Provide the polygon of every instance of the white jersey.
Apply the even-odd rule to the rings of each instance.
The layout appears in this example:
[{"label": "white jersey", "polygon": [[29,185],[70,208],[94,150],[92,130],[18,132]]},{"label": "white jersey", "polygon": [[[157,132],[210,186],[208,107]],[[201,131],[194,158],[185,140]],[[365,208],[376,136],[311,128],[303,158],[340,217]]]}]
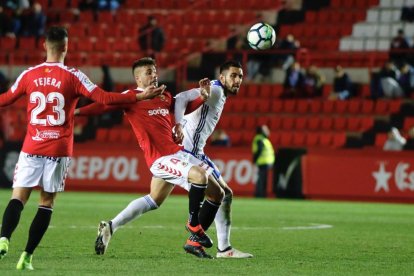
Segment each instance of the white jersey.
[{"label": "white jersey", "polygon": [[210,97],[205,103],[192,113],[185,115],[182,121],[184,136],[183,145],[186,151],[190,151],[193,155],[198,156],[204,154],[203,148],[204,148],[209,137],[214,130],[219,120],[226,101],[226,97],[224,93],[224,89],[219,80],[214,80],[211,82]]}]

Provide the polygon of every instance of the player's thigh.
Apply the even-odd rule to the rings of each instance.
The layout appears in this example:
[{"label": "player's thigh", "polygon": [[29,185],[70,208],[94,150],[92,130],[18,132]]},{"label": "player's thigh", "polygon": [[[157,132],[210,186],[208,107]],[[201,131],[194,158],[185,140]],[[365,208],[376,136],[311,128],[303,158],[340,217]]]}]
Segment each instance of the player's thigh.
[{"label": "player's thigh", "polygon": [[169,183],[164,180],[160,178],[153,177],[151,181],[150,194],[151,198],[155,201],[158,206],[162,206],[161,205],[170,194],[174,188],[173,184]]},{"label": "player's thigh", "polygon": [[32,188],[18,187],[14,188],[13,189],[12,195],[11,197],[12,199],[16,199],[20,201],[25,205],[26,203],[29,199],[31,194]]},{"label": "player's thigh", "polygon": [[[204,165],[206,169],[209,169],[207,165],[194,157],[190,154],[181,151],[174,154],[162,157],[157,159],[151,166],[150,170],[155,178],[160,178],[174,185],[177,185],[189,191],[190,184],[189,180],[195,177],[189,177],[190,171],[193,167],[198,165],[198,163],[203,163],[199,165]],[[199,168],[191,170],[194,171],[194,175],[198,175],[205,174],[205,170]],[[192,163],[196,162],[197,164]],[[209,172],[211,173],[211,169]]]},{"label": "player's thigh", "polygon": [[13,188],[32,188],[39,185],[41,178],[43,174],[45,161],[43,158],[23,152],[20,152],[19,158],[17,163],[15,167],[13,183]]},{"label": "player's thigh", "polygon": [[71,157],[60,157],[56,158],[46,158],[44,173],[43,174],[41,186],[45,192],[52,193],[60,192],[64,191],[65,182],[71,161]]}]

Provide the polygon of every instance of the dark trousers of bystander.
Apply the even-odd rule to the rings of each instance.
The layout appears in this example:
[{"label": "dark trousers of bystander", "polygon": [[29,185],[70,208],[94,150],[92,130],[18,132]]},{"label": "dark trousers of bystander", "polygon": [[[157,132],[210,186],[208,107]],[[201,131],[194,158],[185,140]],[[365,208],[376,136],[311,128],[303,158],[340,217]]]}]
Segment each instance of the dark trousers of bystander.
[{"label": "dark trousers of bystander", "polygon": [[257,180],[256,185],[255,197],[261,198],[265,198],[267,195],[266,191],[267,191],[268,174],[269,170],[269,166],[267,165],[261,165],[259,166],[258,167],[258,176]]}]

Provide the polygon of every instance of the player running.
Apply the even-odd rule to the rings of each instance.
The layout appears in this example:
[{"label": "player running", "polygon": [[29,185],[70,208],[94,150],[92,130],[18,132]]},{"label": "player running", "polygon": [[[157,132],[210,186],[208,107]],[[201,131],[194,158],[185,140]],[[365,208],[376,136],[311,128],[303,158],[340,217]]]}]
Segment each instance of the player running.
[{"label": "player running", "polygon": [[[110,240],[114,232],[120,227],[147,212],[158,208],[168,196],[176,185],[180,186],[189,191],[189,219],[186,226],[191,234],[184,247],[185,251],[201,258],[212,258],[205,252],[204,247],[212,247],[212,241],[205,233],[200,224],[208,225],[212,223],[225,193],[211,175],[213,169],[206,164],[185,151],[176,142],[181,141],[182,137],[173,137],[172,130],[174,126],[171,114],[174,110],[174,100],[169,92],[164,92],[163,94],[151,100],[120,106],[105,106],[97,104],[93,104],[79,109],[79,115],[94,115],[122,108],[130,123],[142,149],[148,166],[153,175],[149,194],[133,201],[113,219],[107,222],[103,221],[99,225],[95,248],[96,254],[104,254],[107,249]],[[158,86],[158,76],[155,61],[150,58],[142,58],[133,64],[132,69],[137,86],[135,90],[128,90],[123,94],[140,94],[147,86]],[[203,94],[203,100],[198,103],[197,108],[208,98],[210,87],[209,79],[200,80],[200,90],[194,90],[190,92],[183,92],[179,98],[184,109],[190,101],[196,101]],[[208,181],[210,182],[206,201],[200,209],[205,195]],[[176,133],[182,133],[181,126],[177,124]]]},{"label": "player running", "polygon": [[47,53],[46,62],[25,70],[7,92],[0,95],[0,107],[10,105],[23,95],[27,95],[27,114],[28,120],[27,131],[21,152],[15,168],[12,196],[4,212],[0,237],[0,260],[8,253],[10,239],[19,222],[21,213],[34,187],[40,186],[40,198],[38,210],[31,224],[27,244],[17,264],[17,270],[33,270],[32,257],[34,251],[40,242],[49,225],[52,214],[56,193],[64,190],[65,180],[73,149],[74,110],[80,96],[85,96],[94,101],[106,104],[129,103],[159,95],[165,87],[155,88],[150,86],[142,95],[111,93],[106,93],[95,85],[81,71],[67,67],[63,64],[68,48],[68,37],[66,29],[61,27],[52,27],[47,31],[44,46]]},{"label": "player running", "polygon": [[[211,81],[211,90],[209,99],[195,111],[184,116],[183,107],[176,105],[175,112],[176,121],[181,123],[183,127],[184,137],[183,144],[186,151],[189,152],[198,159],[209,164],[213,170],[213,176],[225,191],[225,196],[215,218],[218,242],[218,251],[216,255],[217,258],[249,258],[254,256],[251,254],[242,252],[232,247],[230,241],[231,219],[231,206],[233,195],[232,191],[222,177],[217,167],[208,157],[204,152],[204,148],[207,140],[215,128],[219,120],[225,104],[228,95],[237,95],[243,78],[243,71],[239,62],[235,61],[227,61],[220,66],[220,74],[219,79]],[[202,228],[206,231],[209,226],[201,224]],[[177,100],[177,104],[182,103]]]}]

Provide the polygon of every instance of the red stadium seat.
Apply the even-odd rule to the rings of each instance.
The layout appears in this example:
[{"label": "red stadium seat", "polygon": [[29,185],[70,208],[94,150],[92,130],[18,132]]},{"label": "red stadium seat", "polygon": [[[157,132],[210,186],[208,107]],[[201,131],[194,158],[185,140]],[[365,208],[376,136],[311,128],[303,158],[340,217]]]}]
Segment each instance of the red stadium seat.
[{"label": "red stadium seat", "polygon": [[345,117],[335,117],[334,120],[333,129],[339,131],[341,131],[346,130],[347,126],[347,118]]},{"label": "red stadium seat", "polygon": [[332,145],[333,143],[333,133],[331,132],[321,132],[320,135],[319,145],[326,147],[328,147]]},{"label": "red stadium seat", "polygon": [[298,100],[297,105],[296,111],[299,113],[303,114],[308,112],[308,109],[309,105],[308,100]]},{"label": "red stadium seat", "polygon": [[344,132],[337,132],[333,134],[333,145],[335,148],[339,148],[347,146],[346,145],[346,133]]},{"label": "red stadium seat", "polygon": [[319,130],[320,126],[320,124],[321,122],[319,117],[309,117],[308,120],[308,129],[311,130]]},{"label": "red stadium seat", "polygon": [[317,132],[308,132],[306,136],[306,145],[309,146],[313,147],[318,145],[319,143],[319,133]]},{"label": "red stadium seat", "polygon": [[295,129],[298,130],[306,130],[307,128],[307,117],[303,116],[299,117],[296,117],[295,122]]},{"label": "red stadium seat", "polygon": [[375,140],[375,146],[379,148],[383,148],[384,145],[388,137],[388,134],[386,133],[378,133],[377,135],[376,133]]},{"label": "red stadium seat", "polygon": [[292,140],[293,145],[298,146],[302,146],[306,145],[306,132],[298,131],[297,132],[293,132],[293,142]]},{"label": "red stadium seat", "polygon": [[293,130],[294,128],[295,119],[292,117],[282,117],[282,129],[287,130]]},{"label": "red stadium seat", "polygon": [[410,129],[414,127],[414,117],[407,117],[404,119],[403,128],[406,132],[407,131]]},{"label": "red stadium seat", "polygon": [[320,127],[321,129],[327,131],[332,129],[333,127],[333,121],[334,121],[332,117],[328,117],[324,116],[326,117],[322,117]]}]

